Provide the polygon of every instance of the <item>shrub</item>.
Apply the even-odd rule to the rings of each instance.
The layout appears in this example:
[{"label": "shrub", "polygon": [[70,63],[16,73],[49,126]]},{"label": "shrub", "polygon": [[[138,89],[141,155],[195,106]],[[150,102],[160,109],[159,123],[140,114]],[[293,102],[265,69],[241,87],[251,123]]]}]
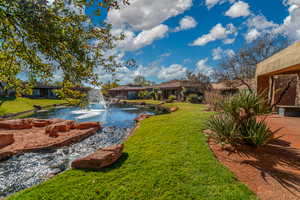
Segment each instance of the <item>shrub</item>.
[{"label": "shrub", "polygon": [[212,117],[208,122],[208,126],[214,133],[213,137],[220,143],[226,143],[230,144],[234,146],[243,144],[250,145],[256,147],[260,147],[266,145],[270,140],[274,139],[275,132],[272,132],[267,126],[264,121],[257,121],[256,116],[269,113],[270,109],[267,105],[264,99],[258,95],[248,92],[241,92],[219,103],[219,107],[223,110],[222,114],[217,116]]},{"label": "shrub", "polygon": [[269,142],[274,139],[274,136],[275,132],[272,132],[269,128],[264,122],[264,121],[257,122],[255,119],[249,119],[245,124],[245,126],[240,128],[241,129],[240,131],[244,138],[245,144],[246,144],[257,147],[263,146],[267,144]]},{"label": "shrub", "polygon": [[201,103],[201,98],[196,94],[191,94],[187,97],[187,101],[191,103]]},{"label": "shrub", "polygon": [[170,95],[168,98],[169,101],[172,102],[176,100],[178,98],[174,95]]},{"label": "shrub", "polygon": [[227,98],[225,95],[221,95],[219,92],[215,91],[210,91],[212,92],[205,92],[204,95],[204,102],[205,104],[209,104],[211,109],[211,110],[215,111],[219,110],[219,102],[223,102]]},{"label": "shrub", "polygon": [[227,120],[224,115],[219,115],[221,116],[214,116],[208,121],[207,125],[213,133],[211,136],[214,139],[221,144],[235,144],[237,141],[239,137],[236,130],[236,124],[231,120]]}]

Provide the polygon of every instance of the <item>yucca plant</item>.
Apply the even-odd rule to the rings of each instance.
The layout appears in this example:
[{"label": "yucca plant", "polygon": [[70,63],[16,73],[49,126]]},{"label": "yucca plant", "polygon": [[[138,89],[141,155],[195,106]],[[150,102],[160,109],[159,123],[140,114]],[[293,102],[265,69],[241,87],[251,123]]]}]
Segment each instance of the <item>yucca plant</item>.
[{"label": "yucca plant", "polygon": [[260,147],[265,145],[269,142],[274,139],[274,136],[275,132],[272,132],[269,128],[264,121],[259,121],[259,122],[255,119],[250,119],[244,123],[240,128],[240,133],[244,139],[245,144],[256,147]]},{"label": "yucca plant", "polygon": [[270,112],[270,108],[267,105],[264,99],[259,95],[246,91],[243,91],[235,95],[230,98],[225,99],[222,103],[221,101],[219,105],[222,111],[228,115],[232,116],[237,123],[242,123],[243,120],[247,120],[246,121],[250,118],[256,117],[258,115],[266,114]]},{"label": "yucca plant", "polygon": [[265,101],[261,96],[247,91],[243,91],[219,103],[219,106],[223,112],[222,114],[211,118],[208,122],[208,126],[214,133],[214,137],[218,142],[223,143],[228,143],[232,145],[241,145],[245,144],[257,147],[260,147],[267,144],[271,140],[274,138],[275,132],[272,132],[267,126],[264,121],[257,121],[256,116],[269,113],[270,109],[267,105]]},{"label": "yucca plant", "polygon": [[207,121],[207,127],[211,130],[213,134],[211,135],[210,136],[215,140],[223,145],[224,144],[230,144],[235,145],[240,139],[236,125],[233,120],[227,118],[227,120],[225,115],[221,115],[219,116],[214,116]]}]

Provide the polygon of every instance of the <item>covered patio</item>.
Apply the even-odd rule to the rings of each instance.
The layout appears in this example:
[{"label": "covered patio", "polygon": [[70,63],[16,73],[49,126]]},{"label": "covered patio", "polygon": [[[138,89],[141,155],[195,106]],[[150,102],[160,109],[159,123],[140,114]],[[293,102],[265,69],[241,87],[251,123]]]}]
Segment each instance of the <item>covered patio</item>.
[{"label": "covered patio", "polygon": [[277,104],[276,108],[280,109],[284,112],[288,111],[294,114],[300,111],[300,40],[292,45],[261,62],[257,66],[256,74],[257,88],[257,92],[263,94],[267,98],[269,103],[272,105]]}]

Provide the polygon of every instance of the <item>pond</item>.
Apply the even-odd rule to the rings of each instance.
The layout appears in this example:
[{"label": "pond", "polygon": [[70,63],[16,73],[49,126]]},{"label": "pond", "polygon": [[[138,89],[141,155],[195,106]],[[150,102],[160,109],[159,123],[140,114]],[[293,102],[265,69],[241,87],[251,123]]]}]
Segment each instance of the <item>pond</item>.
[{"label": "pond", "polygon": [[53,111],[37,114],[31,117],[42,118],[59,118],[78,121],[76,122],[95,121],[101,121],[103,128],[103,130],[80,142],[67,147],[48,150],[42,150],[11,157],[9,160],[0,162],[0,197],[4,197],[20,190],[31,187],[44,181],[55,175],[64,171],[69,168],[72,161],[77,158],[82,157],[94,152],[99,148],[115,144],[120,144],[128,135],[135,124],[134,120],[140,113],[150,113],[146,110],[134,107],[128,107],[113,105],[107,109],[103,109],[102,105],[96,104],[92,104],[87,108],[83,109],[76,107],[71,107],[53,110]]}]

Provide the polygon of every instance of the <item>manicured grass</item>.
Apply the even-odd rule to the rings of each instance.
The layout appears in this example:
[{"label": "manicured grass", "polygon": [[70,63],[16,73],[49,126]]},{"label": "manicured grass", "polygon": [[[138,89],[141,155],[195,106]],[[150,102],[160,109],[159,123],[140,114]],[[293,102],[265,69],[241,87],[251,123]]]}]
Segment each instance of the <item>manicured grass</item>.
[{"label": "manicured grass", "polygon": [[17,193],[8,199],[13,200],[64,200],[68,199],[81,200],[95,200],[108,199],[121,200],[126,199],[130,200],[137,199],[141,200],[150,199],[160,200],[165,199],[175,200],[180,199],[184,200],[197,199],[210,200],[226,199],[237,200],[258,199],[245,185],[236,180],[232,173],[215,159],[206,142],[206,138],[201,132],[204,127],[204,123],[210,114],[202,111],[204,106],[182,103],[173,103],[180,108],[177,112],[153,117],[142,121],[141,126],[129,140],[125,142],[125,148],[123,157],[117,163],[110,167],[98,172],[93,171],[69,170],[38,186]]},{"label": "manicured grass", "polygon": [[65,103],[65,101],[64,100],[46,99],[39,99],[21,98],[17,98],[13,99],[0,99],[0,101],[4,101],[0,107],[0,115],[2,115],[10,113],[16,113],[34,109],[33,106],[34,105],[45,106],[56,104]]},{"label": "manicured grass", "polygon": [[158,104],[162,103],[162,101],[150,100],[125,100],[126,102],[133,103],[131,102],[136,103],[140,103],[145,102],[149,104]]}]

